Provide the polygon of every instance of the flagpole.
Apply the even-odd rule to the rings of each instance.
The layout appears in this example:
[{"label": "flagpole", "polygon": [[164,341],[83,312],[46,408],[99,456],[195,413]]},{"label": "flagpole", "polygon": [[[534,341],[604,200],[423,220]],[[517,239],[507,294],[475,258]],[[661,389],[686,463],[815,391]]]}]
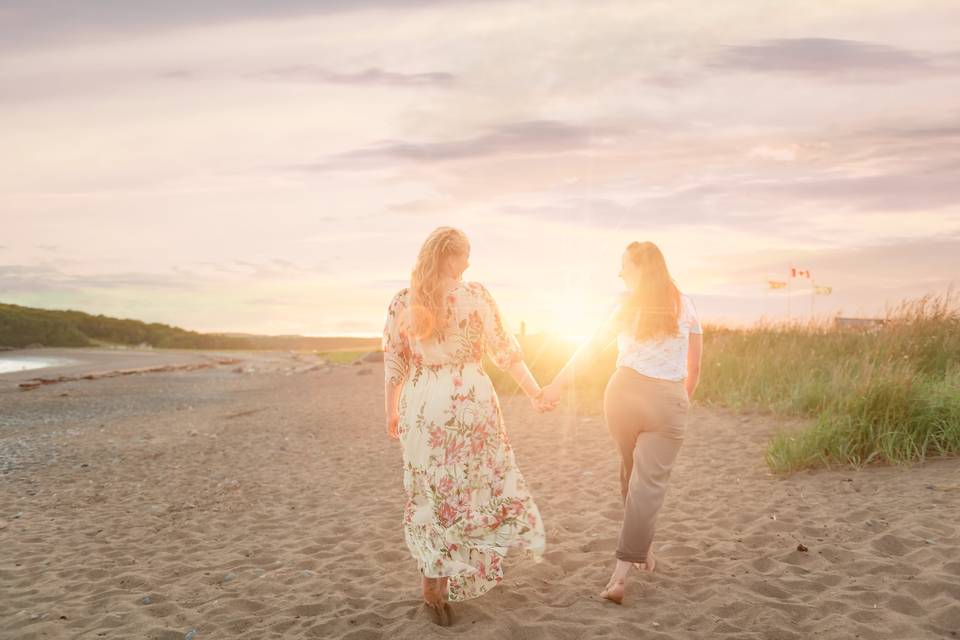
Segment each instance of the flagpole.
[{"label": "flagpole", "polygon": [[[789,323],[791,316],[791,297],[790,295],[791,291],[791,287],[790,287],[792,279],[792,271],[788,271],[787,286],[787,319]],[[790,269],[794,268],[791,265]]]},{"label": "flagpole", "polygon": [[764,315],[770,314],[770,305],[772,285],[770,283],[770,279],[768,276],[768,285],[766,290],[767,292],[765,298],[764,311]]}]

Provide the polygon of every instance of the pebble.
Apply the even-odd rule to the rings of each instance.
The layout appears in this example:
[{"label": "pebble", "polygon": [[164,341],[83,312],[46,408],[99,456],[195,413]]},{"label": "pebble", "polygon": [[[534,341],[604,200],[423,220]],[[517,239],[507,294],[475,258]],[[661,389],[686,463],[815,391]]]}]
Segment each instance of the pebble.
[{"label": "pebble", "polygon": [[152,598],[148,595],[141,597],[141,603],[147,605],[152,604]]},{"label": "pebble", "polygon": [[313,571],[309,570],[302,570],[302,575],[306,577],[311,577],[315,575]]},{"label": "pebble", "polygon": [[184,640],[193,640],[196,635],[197,635],[197,631],[195,629],[191,629],[184,635]]},{"label": "pebble", "polygon": [[223,578],[223,582],[228,582],[234,580],[236,577],[236,575],[232,573],[227,573]]}]

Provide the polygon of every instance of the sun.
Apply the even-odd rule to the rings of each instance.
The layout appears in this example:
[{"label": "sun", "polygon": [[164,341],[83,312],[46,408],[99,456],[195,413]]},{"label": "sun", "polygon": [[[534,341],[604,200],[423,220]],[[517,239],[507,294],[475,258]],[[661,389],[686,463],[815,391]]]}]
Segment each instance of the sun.
[{"label": "sun", "polygon": [[553,297],[546,306],[543,320],[546,332],[577,344],[581,343],[593,335],[598,328],[602,320],[605,307],[597,297],[579,288],[572,288],[559,295]]}]

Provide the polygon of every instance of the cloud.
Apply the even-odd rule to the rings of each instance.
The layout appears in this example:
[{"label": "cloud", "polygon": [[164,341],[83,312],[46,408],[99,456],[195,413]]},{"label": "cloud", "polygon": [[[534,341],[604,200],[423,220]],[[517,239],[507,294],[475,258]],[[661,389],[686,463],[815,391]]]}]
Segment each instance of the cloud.
[{"label": "cloud", "polygon": [[749,206],[727,194],[726,187],[716,184],[700,184],[657,195],[642,197],[625,202],[601,198],[577,198],[562,200],[557,203],[532,206],[513,206],[502,209],[505,213],[532,216],[573,226],[614,230],[619,232],[645,235],[667,230],[685,228],[698,234],[720,233],[735,230],[753,233],[766,233],[800,242],[818,242],[821,238],[815,226],[794,224],[792,212],[774,207],[757,205]]},{"label": "cloud", "polygon": [[[740,71],[775,74],[788,74],[826,78],[839,77],[864,80],[893,79],[907,75],[932,73],[941,70],[941,61],[949,57],[940,58],[931,54],[920,53],[887,45],[851,40],[824,38],[768,39],[752,45],[727,46],[706,63],[710,69],[725,71]],[[957,65],[951,65],[956,72]]]},{"label": "cloud", "polygon": [[234,259],[224,262],[215,262],[205,261],[194,263],[203,267],[203,272],[213,272],[219,279],[224,273],[229,277],[241,277],[245,279],[294,279],[315,276],[329,271],[325,264],[319,263],[306,266],[281,258],[274,258],[263,262]]},{"label": "cloud", "polygon": [[691,61],[686,69],[652,74],[642,77],[644,83],[667,89],[682,89],[714,77],[719,73],[746,73],[810,78],[827,81],[873,83],[892,82],[942,74],[960,74],[960,52],[937,53],[916,51],[878,43],[844,39],[809,37],[760,40],[750,44],[731,45],[720,48],[697,63]]},{"label": "cloud", "polygon": [[391,86],[440,87],[452,86],[457,77],[448,72],[433,72],[407,73],[385,70],[373,67],[358,72],[348,73],[339,72],[311,65],[294,65],[296,66],[281,67],[251,74],[247,77],[259,79],[329,84],[336,84],[362,86]]},{"label": "cloud", "polygon": [[431,88],[443,89],[454,86],[458,78],[454,74],[442,71],[432,71],[409,73],[371,67],[355,72],[346,72],[308,65],[293,65],[243,73],[238,73],[199,68],[171,68],[144,72],[139,69],[122,72],[76,72],[53,80],[39,76],[0,85],[0,104],[17,104],[33,100],[62,100],[71,96],[88,96],[100,99],[142,84],[144,79],[169,83],[180,83],[227,82],[240,78],[247,81],[270,82],[284,82],[359,87],[382,87],[426,89]]},{"label": "cloud", "polygon": [[[635,185],[599,184],[593,188],[594,195],[586,197],[559,189],[537,195],[534,203],[513,200],[499,206],[498,211],[510,215],[528,216],[579,227],[633,231],[642,231],[684,228],[731,230],[770,235],[798,242],[818,244],[836,232],[854,229],[856,224],[842,214],[858,215],[860,221],[863,215],[924,213],[928,215],[926,225],[940,212],[960,211],[960,161],[941,160],[928,164],[918,163],[914,167],[904,159],[905,169],[867,172],[862,164],[821,167],[801,164],[789,167],[761,165],[751,162],[712,169],[709,175],[692,175],[685,181],[658,188],[638,181]],[[960,228],[959,216],[954,225],[943,222],[943,232],[952,232]],[[871,157],[866,165],[882,163]]]},{"label": "cloud", "polygon": [[[775,257],[768,254],[747,254],[723,257],[732,266],[723,272],[730,281],[753,279],[762,281],[770,274],[785,272],[788,261],[811,271],[817,280],[829,285],[878,289],[911,286],[923,288],[924,283],[947,284],[960,273],[960,233],[955,232],[949,235],[919,238],[889,238],[882,242],[852,247],[783,252]],[[736,264],[748,265],[739,268]]]},{"label": "cloud", "polygon": [[168,274],[155,274],[135,272],[122,272],[106,274],[70,274],[50,265],[0,265],[0,294],[15,293],[30,293],[74,291],[86,289],[102,289],[133,288],[149,290],[193,291],[200,289],[194,279]]},{"label": "cloud", "polygon": [[932,138],[936,139],[951,138],[960,136],[960,124],[955,125],[949,124],[945,124],[937,126],[888,128],[877,132],[890,137],[899,137],[911,139],[925,139]]},{"label": "cloud", "polygon": [[608,127],[575,125],[552,120],[535,120],[504,124],[475,137],[449,141],[429,142],[385,141],[371,146],[337,154],[317,163],[298,165],[293,169],[313,171],[359,170],[380,168],[396,162],[431,163],[485,158],[508,154],[525,155],[529,154],[558,153],[581,150],[605,143],[616,131]]},{"label": "cloud", "polygon": [[417,199],[388,205],[387,210],[394,213],[409,215],[427,215],[449,210],[455,206],[453,202],[445,199]]},{"label": "cloud", "polygon": [[507,206],[502,209],[505,213],[531,216],[575,225],[629,230],[636,227],[659,228],[704,222],[710,215],[699,207],[688,205],[699,196],[691,195],[698,193],[701,189],[691,188],[669,195],[636,199],[629,202],[620,202],[606,198],[569,198],[556,203],[530,206],[523,205]]},{"label": "cloud", "polygon": [[960,205],[960,171],[955,165],[915,172],[817,178],[808,178],[742,186],[739,190],[788,198],[800,203],[806,201],[839,202],[860,210],[869,211],[895,211],[928,210]]},{"label": "cloud", "polygon": [[163,79],[180,80],[192,78],[196,76],[196,72],[185,69],[173,69],[169,70],[163,71],[157,73],[156,76]]},{"label": "cloud", "polygon": [[0,265],[0,294],[80,291],[90,289],[137,289],[145,291],[159,291],[198,292],[230,282],[276,281],[309,279],[327,271],[323,265],[304,266],[281,258],[276,258],[265,261],[255,262],[240,260],[233,260],[227,263],[197,262],[193,267],[175,266],[167,273],[152,273],[133,271],[125,271],[90,274],[71,273],[49,263]]},{"label": "cloud", "polygon": [[202,2],[171,2],[164,0],[138,0],[134,2],[117,2],[113,0],[86,0],[82,2],[58,2],[54,0],[10,0],[0,8],[0,49],[23,48],[65,41],[89,40],[104,35],[126,34],[130,35],[202,25],[219,24],[252,19],[292,18],[298,16],[321,15],[376,9],[401,11],[436,5],[446,5],[453,1],[463,3],[500,2],[504,0],[321,0],[276,0],[268,3],[258,0],[206,0]]}]

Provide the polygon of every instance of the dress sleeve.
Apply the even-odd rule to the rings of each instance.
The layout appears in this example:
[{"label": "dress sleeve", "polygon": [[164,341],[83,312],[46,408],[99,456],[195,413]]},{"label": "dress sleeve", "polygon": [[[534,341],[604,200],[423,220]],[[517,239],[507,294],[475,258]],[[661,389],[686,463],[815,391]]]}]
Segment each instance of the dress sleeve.
[{"label": "dress sleeve", "polygon": [[485,350],[497,366],[502,369],[507,369],[514,364],[523,360],[522,350],[515,336],[505,328],[497,303],[487,289],[481,285],[477,286],[481,297],[481,312],[483,321]]},{"label": "dress sleeve", "polygon": [[383,333],[382,345],[384,356],[384,373],[386,381],[393,385],[402,384],[409,370],[410,352],[409,340],[405,327],[407,306],[404,301],[404,290],[394,297],[389,306],[387,317]]}]

